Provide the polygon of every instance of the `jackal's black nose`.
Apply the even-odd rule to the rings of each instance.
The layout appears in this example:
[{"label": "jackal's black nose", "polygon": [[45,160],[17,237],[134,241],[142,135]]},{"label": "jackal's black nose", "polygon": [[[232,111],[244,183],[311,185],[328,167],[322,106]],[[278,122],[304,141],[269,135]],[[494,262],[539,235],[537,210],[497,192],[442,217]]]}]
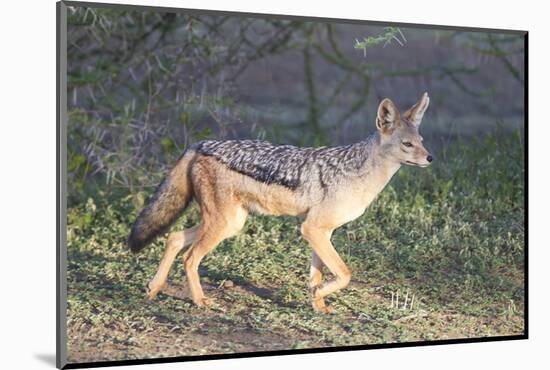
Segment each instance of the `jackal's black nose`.
[{"label": "jackal's black nose", "polygon": [[432,155],[428,155],[427,157],[427,161],[431,163],[433,160],[433,159]]}]

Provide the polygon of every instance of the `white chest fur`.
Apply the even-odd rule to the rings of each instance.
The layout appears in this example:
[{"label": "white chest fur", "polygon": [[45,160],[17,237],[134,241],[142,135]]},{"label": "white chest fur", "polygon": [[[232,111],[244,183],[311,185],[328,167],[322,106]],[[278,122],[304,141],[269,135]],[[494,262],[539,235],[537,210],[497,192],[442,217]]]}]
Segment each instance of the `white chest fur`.
[{"label": "white chest fur", "polygon": [[336,225],[342,225],[355,219],[362,215],[370,204],[374,201],[377,196],[385,187],[396,172],[400,168],[400,164],[390,165],[383,168],[381,167],[377,168],[364,177],[351,182],[331,199],[329,207],[334,218]]}]

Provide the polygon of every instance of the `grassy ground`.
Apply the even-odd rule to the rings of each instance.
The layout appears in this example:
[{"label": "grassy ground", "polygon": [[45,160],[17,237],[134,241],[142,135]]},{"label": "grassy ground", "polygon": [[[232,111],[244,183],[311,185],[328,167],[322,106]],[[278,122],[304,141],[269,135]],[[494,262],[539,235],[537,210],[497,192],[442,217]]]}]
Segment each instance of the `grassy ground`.
[{"label": "grassy ground", "polygon": [[[363,216],[335,232],[333,243],[352,271],[352,282],[348,288],[329,297],[327,301],[335,307],[335,315],[316,314],[310,307],[307,285],[311,249],[299,236],[299,219],[251,216],[241,235],[224,242],[202,262],[200,271],[205,292],[217,301],[213,308],[196,308],[189,299],[181,259],[171,270],[168,290],[151,303],[145,297],[144,286],[154,274],[163,250],[162,238],[135,257],[124,244],[131,223],[142,203],[143,194],[131,195],[98,194],[87,201],[70,207],[68,214],[68,361],[74,362],[256,351],[522,334],[524,330],[523,312],[524,306],[524,173],[522,136],[508,133],[491,135],[477,142],[457,143],[437,154],[437,160],[430,169],[403,168]],[[194,206],[181,218],[176,227],[192,226],[200,219]]]}]

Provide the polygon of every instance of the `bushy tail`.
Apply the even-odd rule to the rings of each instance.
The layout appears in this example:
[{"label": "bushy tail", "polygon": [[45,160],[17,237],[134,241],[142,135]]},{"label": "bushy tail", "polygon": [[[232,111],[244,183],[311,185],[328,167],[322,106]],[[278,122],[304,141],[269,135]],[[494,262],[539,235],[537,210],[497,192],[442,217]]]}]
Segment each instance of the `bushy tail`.
[{"label": "bushy tail", "polygon": [[175,166],[157,188],[153,195],[139,215],[132,226],[127,242],[130,249],[134,252],[138,252],[151,242],[159,235],[166,231],[176,220],[187,206],[193,197],[192,185],[188,173],[192,154],[186,153],[181,158]]}]

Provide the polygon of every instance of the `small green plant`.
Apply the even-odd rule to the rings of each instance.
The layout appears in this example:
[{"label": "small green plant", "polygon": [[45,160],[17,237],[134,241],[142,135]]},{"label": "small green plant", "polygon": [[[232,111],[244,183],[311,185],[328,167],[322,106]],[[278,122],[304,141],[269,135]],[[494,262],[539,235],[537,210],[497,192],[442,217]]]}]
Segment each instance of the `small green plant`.
[{"label": "small green plant", "polygon": [[396,27],[388,27],[384,28],[385,32],[379,35],[375,36],[369,36],[360,41],[356,38],[354,47],[363,51],[366,58],[367,53],[367,49],[381,44],[385,47],[393,42],[395,42],[401,46],[403,46],[407,41],[403,33],[400,28]]}]

